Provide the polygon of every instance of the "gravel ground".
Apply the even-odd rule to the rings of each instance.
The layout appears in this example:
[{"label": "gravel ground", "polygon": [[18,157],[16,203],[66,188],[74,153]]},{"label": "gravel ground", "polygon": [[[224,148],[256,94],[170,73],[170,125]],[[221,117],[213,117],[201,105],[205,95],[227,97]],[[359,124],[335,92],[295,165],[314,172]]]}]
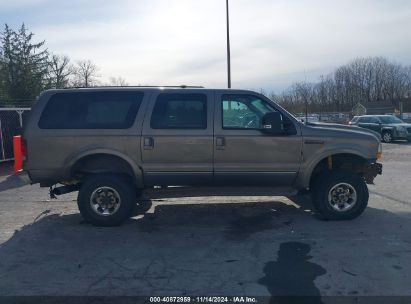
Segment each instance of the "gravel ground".
[{"label": "gravel ground", "polygon": [[406,143],[384,144],[384,173],[376,179],[376,185],[370,186],[370,204],[362,216],[353,221],[335,222],[321,221],[313,214],[308,196],[289,199],[282,197],[213,197],[155,200],[147,215],[131,219],[119,228],[97,228],[84,223],[77,210],[75,193],[63,196],[56,200],[49,199],[47,190],[36,185],[24,186],[10,174],[10,164],[1,164],[0,175],[0,295],[136,295],[153,296],[192,295],[201,296],[224,295],[274,296],[279,295],[349,296],[411,295],[411,201],[408,196],[411,185],[411,145]]}]

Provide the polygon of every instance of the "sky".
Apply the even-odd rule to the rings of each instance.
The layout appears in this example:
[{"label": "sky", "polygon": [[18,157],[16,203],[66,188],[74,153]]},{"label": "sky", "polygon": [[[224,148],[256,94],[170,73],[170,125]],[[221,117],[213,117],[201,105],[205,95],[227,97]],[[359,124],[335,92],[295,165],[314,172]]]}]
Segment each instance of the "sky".
[{"label": "sky", "polygon": [[[227,84],[225,0],[73,0],[67,1],[45,0],[0,0],[0,24],[6,23],[15,28],[23,23],[33,32],[37,41],[46,40],[47,48],[54,53],[69,56],[73,61],[91,59],[100,69],[101,81],[106,81],[111,77],[122,77],[131,85],[200,85],[211,88],[225,88]],[[382,56],[402,64],[411,65],[411,1],[407,0],[230,0],[230,23],[232,70],[232,88],[239,88],[280,92],[296,81],[313,81],[357,57]]]}]

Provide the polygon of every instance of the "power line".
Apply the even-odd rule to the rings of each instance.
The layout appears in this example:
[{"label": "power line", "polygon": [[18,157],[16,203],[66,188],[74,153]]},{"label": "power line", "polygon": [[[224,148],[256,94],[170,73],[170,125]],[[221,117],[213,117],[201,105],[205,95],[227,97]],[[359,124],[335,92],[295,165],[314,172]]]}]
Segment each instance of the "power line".
[{"label": "power line", "polygon": [[231,88],[231,63],[230,44],[230,40],[229,21],[229,2],[230,1],[226,0],[226,15],[227,41],[227,68],[228,84],[228,88]]}]

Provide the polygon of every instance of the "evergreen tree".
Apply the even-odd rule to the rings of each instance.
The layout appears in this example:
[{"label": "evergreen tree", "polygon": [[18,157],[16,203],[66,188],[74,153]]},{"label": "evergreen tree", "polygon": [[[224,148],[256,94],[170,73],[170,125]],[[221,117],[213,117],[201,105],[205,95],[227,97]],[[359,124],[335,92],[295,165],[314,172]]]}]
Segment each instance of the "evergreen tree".
[{"label": "evergreen tree", "polygon": [[2,58],[1,60],[2,64],[2,83],[4,92],[3,95],[10,100],[29,100],[34,98],[44,89],[50,86],[50,81],[48,75],[48,69],[49,65],[48,58],[48,51],[44,48],[45,40],[37,43],[32,42],[34,34],[28,31],[23,23],[18,31],[15,31],[6,24],[0,38]]}]

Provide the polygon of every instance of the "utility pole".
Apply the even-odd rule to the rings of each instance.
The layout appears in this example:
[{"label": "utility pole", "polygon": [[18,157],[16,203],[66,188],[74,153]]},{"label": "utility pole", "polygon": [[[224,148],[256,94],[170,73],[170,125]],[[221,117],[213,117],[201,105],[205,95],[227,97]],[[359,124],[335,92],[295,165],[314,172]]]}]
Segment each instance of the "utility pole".
[{"label": "utility pole", "polygon": [[[304,99],[305,105],[305,122],[307,125],[308,119],[308,107],[307,92],[305,92],[304,97],[305,101]],[[304,84],[305,88],[303,89],[307,89],[307,80],[306,71],[304,68],[304,72],[305,82]]]},{"label": "utility pole", "polygon": [[230,45],[230,41],[229,22],[229,0],[226,0],[226,19],[227,37],[227,68],[228,84],[228,88],[231,88],[231,62]]}]

